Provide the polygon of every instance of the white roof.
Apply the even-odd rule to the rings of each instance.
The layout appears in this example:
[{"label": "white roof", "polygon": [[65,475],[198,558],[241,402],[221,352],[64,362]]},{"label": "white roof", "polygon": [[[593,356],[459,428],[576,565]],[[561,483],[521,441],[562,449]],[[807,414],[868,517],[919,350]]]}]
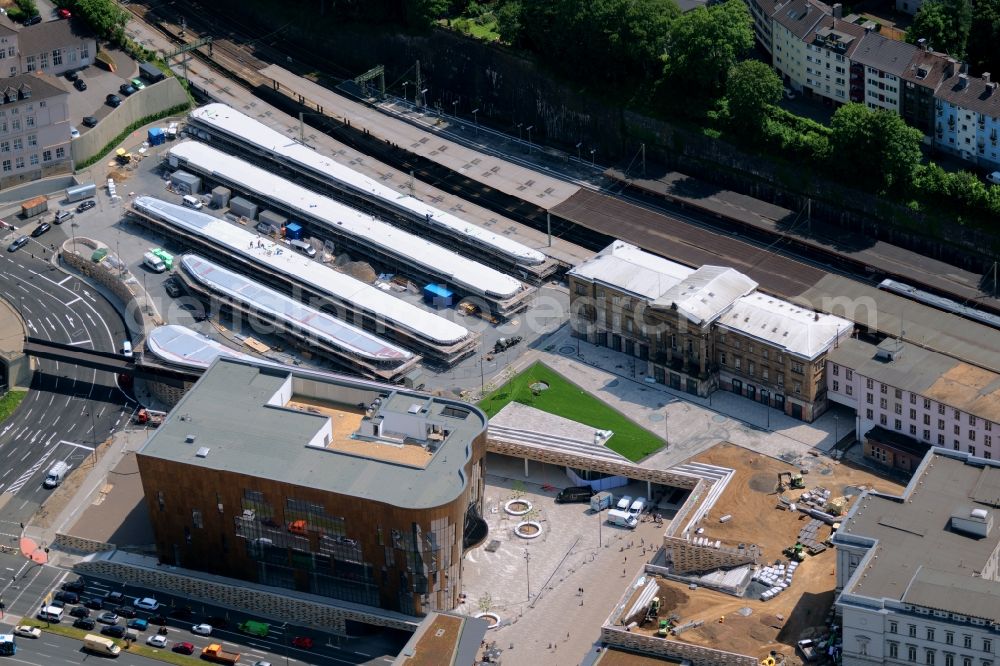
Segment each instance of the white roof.
[{"label": "white roof", "polygon": [[738,298],[754,291],[758,285],[747,276],[731,268],[705,265],[699,268],[667,292],[655,300],[654,306],[669,307],[676,304],[678,310],[688,319],[698,325],[713,321]]},{"label": "white roof", "polygon": [[242,256],[250,261],[286,275],[320,292],[350,303],[361,310],[370,312],[424,339],[428,339],[439,345],[451,345],[468,337],[467,329],[360,281],[292,251],[286,246],[205,213],[147,196],[139,196],[132,202],[136,208],[190,233],[201,236],[232,254]]},{"label": "white roof", "polygon": [[402,193],[329,158],[262,123],[222,103],[212,103],[193,110],[190,114],[191,121],[204,124],[242,143],[252,145],[277,157],[297,168],[313,173],[323,179],[349,186],[383,200],[388,205],[429,221],[452,232],[466,236],[477,243],[488,246],[522,264],[535,265],[545,261],[544,254],[515,241],[463,220],[455,215],[429,205],[410,195]]},{"label": "white roof", "polygon": [[591,259],[573,268],[568,274],[607,285],[651,301],[655,300],[693,273],[693,269],[650,253],[630,244],[617,240]]},{"label": "white roof", "polygon": [[206,368],[219,356],[226,356],[259,363],[267,362],[232,349],[195,331],[179,325],[165,325],[154,328],[148,335],[145,341],[146,349],[162,360],[191,367]]},{"label": "white roof", "polygon": [[195,280],[216,293],[221,293],[237,301],[250,305],[256,310],[293,325],[295,329],[325,343],[355,356],[378,362],[405,362],[413,356],[410,352],[358,327],[351,325],[315,308],[303,304],[289,297],[194,254],[187,254],[180,259],[180,267]]},{"label": "white roof", "polygon": [[840,335],[850,335],[854,325],[849,321],[832,315],[815,312],[775,297],[756,292],[736,301],[732,308],[719,318],[718,325],[784,348],[787,352],[810,359],[814,359],[829,348]]},{"label": "white roof", "polygon": [[243,190],[254,193],[265,200],[274,202],[312,221],[335,229],[339,233],[362,239],[364,244],[374,246],[387,255],[398,258],[456,286],[462,291],[476,295],[487,295],[502,299],[516,295],[524,287],[518,279],[481,264],[376,218],[344,205],[202,143],[187,140],[171,148],[170,155],[185,160],[185,166],[217,179],[221,178]]}]

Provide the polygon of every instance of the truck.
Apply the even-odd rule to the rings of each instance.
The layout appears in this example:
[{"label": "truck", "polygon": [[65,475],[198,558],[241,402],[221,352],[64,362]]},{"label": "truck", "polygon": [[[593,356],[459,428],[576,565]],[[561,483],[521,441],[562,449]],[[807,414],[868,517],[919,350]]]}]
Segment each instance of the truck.
[{"label": "truck", "polygon": [[269,626],[267,623],[256,621],[248,620],[237,626],[241,632],[251,635],[261,637],[266,637],[269,632]]},{"label": "truck", "polygon": [[511,337],[501,337],[495,342],[494,349],[494,353],[500,353],[518,344],[523,340],[522,336],[513,336]]},{"label": "truck", "polygon": [[145,425],[152,427],[157,427],[163,423],[167,413],[162,411],[152,410],[145,408],[140,408],[136,413],[134,420],[136,424]]},{"label": "truck", "polygon": [[224,650],[221,644],[210,644],[202,650],[201,658],[206,660],[224,664],[235,665],[239,661],[240,655],[239,653],[228,652]]},{"label": "truck", "polygon": [[115,657],[119,656],[121,649],[112,639],[92,634],[86,634],[84,641],[84,649],[93,653],[105,656]]},{"label": "truck", "polygon": [[65,461],[58,461],[52,465],[48,472],[42,486],[50,489],[59,486],[71,468]]},{"label": "truck", "polygon": [[17,648],[14,635],[12,634],[0,634],[0,655],[5,656],[11,656],[15,654]]},{"label": "truck", "polygon": [[612,525],[623,527],[629,529],[635,529],[638,523],[637,519],[628,513],[629,512],[616,509],[612,509],[608,511],[607,522]]},{"label": "truck", "polygon": [[602,491],[593,495],[590,499],[590,506],[592,511],[601,511],[604,509],[612,507],[614,499],[612,493],[606,491]]}]

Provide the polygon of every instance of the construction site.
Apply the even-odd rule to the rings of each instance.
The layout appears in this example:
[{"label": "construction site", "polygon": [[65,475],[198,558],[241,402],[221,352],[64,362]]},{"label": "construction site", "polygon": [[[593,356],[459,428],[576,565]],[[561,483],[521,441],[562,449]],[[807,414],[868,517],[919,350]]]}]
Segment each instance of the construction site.
[{"label": "construction site", "polygon": [[832,625],[835,578],[835,552],[827,543],[854,499],[867,489],[897,493],[903,486],[847,461],[809,456],[790,464],[724,442],[696,457],[694,461],[731,468],[736,473],[714,505],[696,523],[685,523],[682,516],[696,507],[683,507],[663,534],[663,545],[651,558],[610,615],[601,633],[608,644],[700,663],[735,664],[784,664],[821,663],[831,646],[836,650],[837,634]]}]

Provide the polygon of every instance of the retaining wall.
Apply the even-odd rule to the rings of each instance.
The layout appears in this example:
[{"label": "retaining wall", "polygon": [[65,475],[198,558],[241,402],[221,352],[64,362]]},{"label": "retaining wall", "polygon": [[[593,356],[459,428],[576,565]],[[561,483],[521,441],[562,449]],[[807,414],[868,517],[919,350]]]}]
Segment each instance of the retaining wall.
[{"label": "retaining wall", "polygon": [[645,654],[666,657],[676,660],[688,660],[695,666],[758,666],[758,660],[753,657],[641,634],[613,627],[603,626],[601,632],[601,640],[606,644]]},{"label": "retaining wall", "polygon": [[61,533],[57,533],[51,547],[65,552],[80,553],[93,553],[110,551],[115,549],[115,545],[99,541]]}]

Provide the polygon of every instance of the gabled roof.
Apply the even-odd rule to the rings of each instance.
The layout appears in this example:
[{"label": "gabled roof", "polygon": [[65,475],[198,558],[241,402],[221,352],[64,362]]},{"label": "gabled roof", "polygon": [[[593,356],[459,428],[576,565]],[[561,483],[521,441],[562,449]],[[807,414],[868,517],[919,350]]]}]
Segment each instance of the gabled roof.
[{"label": "gabled roof", "polygon": [[827,5],[811,0],[792,0],[778,7],[773,15],[774,20],[800,39],[804,39],[815,27],[823,17],[830,14],[830,9]]},{"label": "gabled roof", "polygon": [[[69,95],[52,76],[41,72],[34,72],[0,79],[0,106],[6,103],[13,103],[29,99],[33,100],[50,98],[59,95]],[[9,102],[5,102],[6,96],[9,91],[16,98]],[[26,92],[29,97],[23,97]]]},{"label": "gabled roof", "polygon": [[903,79],[936,91],[947,74],[957,68],[957,63],[944,54],[918,48],[902,76]]},{"label": "gabled roof", "polygon": [[937,97],[963,109],[996,117],[1000,117],[1000,91],[996,82],[988,82],[983,79],[961,74],[956,69],[952,75],[944,79],[936,94]]},{"label": "gabled roof", "polygon": [[703,325],[713,321],[739,298],[754,291],[758,285],[747,276],[731,268],[714,266],[702,266],[654,301],[652,306],[662,308],[675,308],[694,324]]},{"label": "gabled roof", "polygon": [[875,32],[869,32],[864,35],[850,59],[864,65],[895,76],[902,76],[919,50],[916,46],[901,41],[889,39]]},{"label": "gabled roof", "polygon": [[864,37],[866,31],[862,27],[851,22],[829,16],[825,16],[803,40],[808,43],[832,50],[849,58]]},{"label": "gabled roof", "polygon": [[15,30],[7,15],[5,14],[0,17],[0,37],[9,37],[17,34],[17,30]]},{"label": "gabled roof", "polygon": [[572,269],[568,274],[590,281],[607,285],[651,301],[655,300],[693,273],[693,269],[663,258],[621,241],[615,241],[590,260]]},{"label": "gabled roof", "polygon": [[831,347],[840,336],[849,336],[854,327],[852,322],[833,315],[815,312],[775,297],[756,292],[740,299],[723,315],[719,318],[718,325],[780,347],[788,353],[812,360]]},{"label": "gabled roof", "polygon": [[67,20],[55,20],[24,27],[19,31],[18,42],[19,51],[25,56],[34,55],[77,44],[83,40],[93,38],[91,33],[87,31],[82,23],[72,19]]}]

